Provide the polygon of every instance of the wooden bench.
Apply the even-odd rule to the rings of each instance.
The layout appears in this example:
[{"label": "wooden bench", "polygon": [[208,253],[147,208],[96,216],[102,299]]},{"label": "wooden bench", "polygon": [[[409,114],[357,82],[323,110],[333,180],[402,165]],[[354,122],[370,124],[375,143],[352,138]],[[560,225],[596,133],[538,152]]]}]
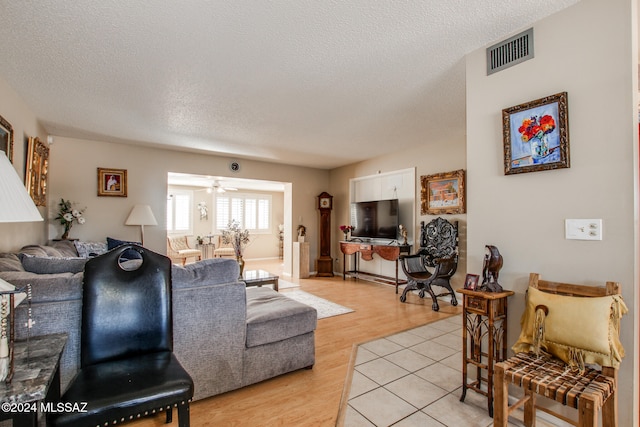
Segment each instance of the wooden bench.
[{"label": "wooden bench", "polygon": [[[618,371],[617,366],[606,366],[603,362],[601,370],[586,366],[581,369],[573,369],[563,361],[549,354],[542,352],[538,355],[533,352],[523,352],[495,365],[494,373],[495,377],[494,426],[507,427],[508,417],[517,407],[524,405],[524,424],[528,427],[535,426],[536,409],[549,413],[571,424],[582,427],[598,425],[598,412],[602,410],[602,427],[613,427],[618,425],[617,394],[617,385]],[[528,287],[548,293],[578,297],[600,297],[612,295],[620,295],[620,284],[613,282],[607,282],[606,287],[595,287],[552,282],[540,280],[538,273],[531,273]],[[550,409],[536,405],[536,395],[544,396],[563,405],[577,409],[578,415],[577,422]],[[508,403],[508,393],[509,383],[524,390],[524,397],[509,408]],[[611,318],[614,324],[613,331],[619,337],[619,317],[627,311],[622,301],[619,314],[611,307]],[[537,305],[535,311],[547,309],[544,305]]]},{"label": "wooden bench", "polygon": [[202,252],[198,249],[194,249],[189,247],[188,243],[187,236],[173,236],[167,237],[168,247],[168,257],[172,259],[177,259],[181,260],[183,267],[186,263],[186,260],[191,257],[196,258],[198,261],[202,259]]}]

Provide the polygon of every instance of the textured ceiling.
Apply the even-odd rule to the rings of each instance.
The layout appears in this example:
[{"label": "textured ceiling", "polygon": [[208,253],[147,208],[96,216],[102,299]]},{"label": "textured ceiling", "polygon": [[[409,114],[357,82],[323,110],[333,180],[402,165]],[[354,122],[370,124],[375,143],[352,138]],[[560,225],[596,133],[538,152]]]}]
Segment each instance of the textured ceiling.
[{"label": "textured ceiling", "polygon": [[465,133],[464,54],[501,39],[579,0],[408,0],[404,1],[350,0],[270,0],[240,1],[182,0],[58,0],[44,1],[0,0],[0,74],[24,99],[51,135],[155,145],[298,165],[331,168],[417,145],[461,140]]}]

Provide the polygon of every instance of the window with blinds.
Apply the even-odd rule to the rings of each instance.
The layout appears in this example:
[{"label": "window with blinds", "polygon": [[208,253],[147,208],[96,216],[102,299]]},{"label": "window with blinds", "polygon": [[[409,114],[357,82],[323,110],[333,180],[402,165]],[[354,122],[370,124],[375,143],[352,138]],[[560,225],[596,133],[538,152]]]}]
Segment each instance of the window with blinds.
[{"label": "window with blinds", "polygon": [[270,195],[263,195],[236,193],[232,194],[227,193],[216,195],[216,230],[222,230],[226,229],[230,221],[235,220],[239,222],[242,228],[247,229],[255,233],[268,232],[271,230],[271,211],[272,201]]},{"label": "window with blinds", "polygon": [[186,190],[176,190],[171,192],[171,193],[167,199],[167,232],[173,234],[184,234],[188,235],[192,234],[192,208],[193,192]]}]

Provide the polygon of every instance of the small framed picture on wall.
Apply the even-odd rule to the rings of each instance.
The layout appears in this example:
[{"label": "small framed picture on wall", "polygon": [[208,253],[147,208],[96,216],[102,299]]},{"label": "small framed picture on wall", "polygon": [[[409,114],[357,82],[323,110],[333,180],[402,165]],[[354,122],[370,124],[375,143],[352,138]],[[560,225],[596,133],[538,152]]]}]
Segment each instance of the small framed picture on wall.
[{"label": "small framed picture on wall", "polygon": [[127,170],[123,169],[119,169],[97,168],[98,180],[98,189],[97,196],[104,196],[127,197]]}]

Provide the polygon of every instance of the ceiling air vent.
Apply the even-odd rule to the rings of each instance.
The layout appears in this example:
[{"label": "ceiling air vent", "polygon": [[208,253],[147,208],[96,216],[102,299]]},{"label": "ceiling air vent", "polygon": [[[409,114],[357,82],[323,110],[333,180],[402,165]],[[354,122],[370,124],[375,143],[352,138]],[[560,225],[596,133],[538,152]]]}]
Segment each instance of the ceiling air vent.
[{"label": "ceiling air vent", "polygon": [[487,48],[487,76],[527,60],[534,57],[533,40],[533,27],[523,32]]}]

